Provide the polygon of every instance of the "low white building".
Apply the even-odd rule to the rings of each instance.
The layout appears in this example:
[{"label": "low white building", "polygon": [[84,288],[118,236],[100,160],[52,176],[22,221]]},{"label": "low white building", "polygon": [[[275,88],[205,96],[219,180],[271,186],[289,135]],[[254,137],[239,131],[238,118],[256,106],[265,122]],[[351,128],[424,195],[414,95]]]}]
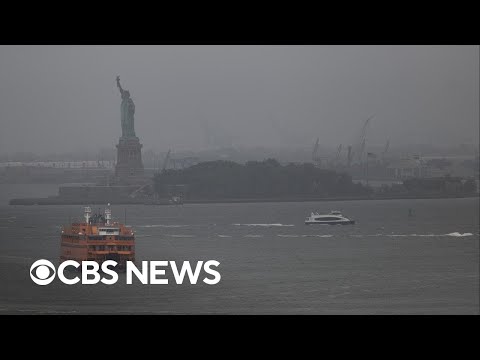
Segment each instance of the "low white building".
[{"label": "low white building", "polygon": [[425,169],[423,164],[420,159],[398,159],[400,160],[395,160],[390,163],[387,167],[387,171],[389,175],[393,178],[398,179],[404,179],[414,177],[423,177]]}]

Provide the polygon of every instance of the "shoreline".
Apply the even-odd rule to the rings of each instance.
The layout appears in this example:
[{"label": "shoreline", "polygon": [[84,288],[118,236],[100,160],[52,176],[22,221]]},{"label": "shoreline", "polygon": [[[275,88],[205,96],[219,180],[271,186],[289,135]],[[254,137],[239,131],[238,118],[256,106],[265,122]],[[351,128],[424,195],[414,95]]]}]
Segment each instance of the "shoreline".
[{"label": "shoreline", "polygon": [[96,205],[109,203],[113,205],[171,205],[194,204],[238,203],[269,203],[292,202],[319,202],[369,200],[392,200],[425,199],[447,199],[470,198],[479,198],[479,194],[459,195],[438,194],[432,195],[408,195],[404,194],[395,196],[389,195],[377,196],[323,197],[319,198],[303,197],[281,198],[254,198],[206,199],[194,199],[186,200],[179,204],[172,203],[167,200],[154,201],[142,199],[104,199],[100,200],[82,199],[64,199],[59,197],[39,198],[18,198],[9,200],[9,205],[13,206],[20,205],[24,206],[45,205]]}]

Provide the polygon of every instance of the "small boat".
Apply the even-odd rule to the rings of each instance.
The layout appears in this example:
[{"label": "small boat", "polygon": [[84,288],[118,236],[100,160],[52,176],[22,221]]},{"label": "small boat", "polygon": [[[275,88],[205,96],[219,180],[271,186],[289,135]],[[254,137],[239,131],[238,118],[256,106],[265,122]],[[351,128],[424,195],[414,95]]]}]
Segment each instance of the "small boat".
[{"label": "small boat", "polygon": [[337,225],[346,225],[355,224],[355,220],[351,220],[344,216],[342,214],[340,211],[332,211],[328,214],[324,215],[319,214],[318,212],[314,213],[312,212],[310,216],[305,219],[305,224],[308,225],[314,224]]}]

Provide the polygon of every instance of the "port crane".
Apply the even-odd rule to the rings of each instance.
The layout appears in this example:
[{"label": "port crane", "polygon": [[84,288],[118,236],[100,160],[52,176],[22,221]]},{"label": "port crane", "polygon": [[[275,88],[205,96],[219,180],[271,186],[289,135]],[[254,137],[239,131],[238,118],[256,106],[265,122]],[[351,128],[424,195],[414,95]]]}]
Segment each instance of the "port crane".
[{"label": "port crane", "polygon": [[173,166],[173,169],[177,169],[177,167],[181,169],[188,168],[186,167],[192,166],[199,163],[199,158],[194,156],[179,158],[172,158],[171,153],[171,149],[169,149],[165,157],[163,165],[160,171],[161,173],[165,172],[167,167],[169,164]]},{"label": "port crane", "polygon": [[164,173],[166,169],[166,168],[168,165],[168,163],[170,159],[171,149],[169,149],[165,157],[163,165],[161,171],[161,173]]},{"label": "port crane", "polygon": [[353,156],[352,150],[352,146],[350,144],[347,149],[347,166],[350,167]]},{"label": "port crane", "polygon": [[366,120],[362,128],[360,138],[360,148],[358,156],[358,159],[361,164],[363,157],[365,151],[366,143],[366,133],[368,126],[369,123],[375,116],[376,115],[372,115]]},{"label": "port crane", "polygon": [[319,146],[319,139],[318,137],[314,146],[314,148],[312,152],[312,160],[315,161],[317,160],[317,154]]},{"label": "port crane", "polygon": [[340,144],[337,149],[335,160],[336,163],[338,163],[342,149],[342,144]]},{"label": "port crane", "polygon": [[318,156],[319,142],[319,138],[317,138],[317,139],[312,152],[312,160],[315,165],[320,166],[321,162],[321,158]]},{"label": "port crane", "polygon": [[385,146],[384,151],[382,153],[382,160],[384,160],[385,155],[389,149],[390,141],[390,139],[388,139]]}]

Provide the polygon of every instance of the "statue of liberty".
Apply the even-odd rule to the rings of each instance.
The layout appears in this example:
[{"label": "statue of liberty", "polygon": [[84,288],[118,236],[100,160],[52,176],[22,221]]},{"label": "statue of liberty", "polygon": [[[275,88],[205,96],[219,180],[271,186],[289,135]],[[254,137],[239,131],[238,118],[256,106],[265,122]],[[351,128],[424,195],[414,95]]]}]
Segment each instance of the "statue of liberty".
[{"label": "statue of liberty", "polygon": [[135,106],[133,101],[130,96],[129,90],[123,90],[120,84],[120,78],[118,75],[116,78],[117,85],[120,91],[122,100],[121,105],[121,115],[122,137],[127,138],[136,137],[134,127],[134,120]]}]

